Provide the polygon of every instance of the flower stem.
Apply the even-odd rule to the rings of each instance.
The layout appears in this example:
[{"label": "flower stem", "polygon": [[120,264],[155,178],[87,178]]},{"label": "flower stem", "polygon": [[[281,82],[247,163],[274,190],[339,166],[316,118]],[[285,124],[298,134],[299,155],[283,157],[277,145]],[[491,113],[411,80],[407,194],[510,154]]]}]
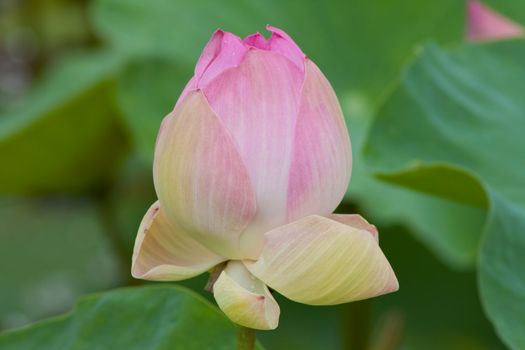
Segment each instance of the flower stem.
[{"label": "flower stem", "polygon": [[370,345],[370,335],[371,331],[370,327],[371,317],[371,308],[370,301],[366,300],[346,304],[341,307],[342,312],[343,338],[343,348],[346,350],[355,350],[368,349]]},{"label": "flower stem", "polygon": [[213,287],[216,281],[219,277],[226,265],[226,263],[222,263],[217,265],[209,271],[210,275],[208,280],[204,288],[204,290],[205,290],[213,294]]},{"label": "flower stem", "polygon": [[255,329],[253,329],[238,325],[237,338],[237,350],[254,350],[255,348],[256,333]]}]

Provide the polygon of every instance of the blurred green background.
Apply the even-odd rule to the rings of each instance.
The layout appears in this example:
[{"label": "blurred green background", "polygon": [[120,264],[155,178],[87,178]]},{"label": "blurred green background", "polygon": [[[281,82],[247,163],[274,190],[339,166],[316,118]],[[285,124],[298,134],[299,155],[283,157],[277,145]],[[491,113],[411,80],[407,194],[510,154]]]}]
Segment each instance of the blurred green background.
[{"label": "blurred green background", "polygon": [[[265,0],[193,1],[171,0],[0,0],[0,331],[0,346],[31,349],[31,340],[53,332],[51,324],[13,333],[8,331],[68,311],[82,295],[123,286],[138,287],[148,283],[132,279],[129,272],[134,237],[142,216],[155,198],[151,174],[154,141],[161,119],[170,111],[188,78],[203,46],[217,27],[243,36],[263,29],[268,22],[287,31],[332,82],[343,107],[354,149],[354,172],[349,191],[338,211],[360,213],[379,227],[381,244],[400,281],[400,292],[367,301],[332,307],[310,307],[276,297],[281,307],[280,327],[272,332],[259,332],[259,341],[268,349],[484,349],[525,348],[525,259],[522,255],[525,244],[525,43],[522,39],[482,44],[465,44],[466,3],[458,0],[425,1],[415,0]],[[519,22],[525,20],[525,7],[519,0],[489,4]],[[211,299],[203,289],[207,276],[180,283]],[[113,337],[128,337],[125,325],[111,329]],[[187,328],[187,338],[206,337],[193,328]],[[157,338],[150,349],[165,349]]]}]

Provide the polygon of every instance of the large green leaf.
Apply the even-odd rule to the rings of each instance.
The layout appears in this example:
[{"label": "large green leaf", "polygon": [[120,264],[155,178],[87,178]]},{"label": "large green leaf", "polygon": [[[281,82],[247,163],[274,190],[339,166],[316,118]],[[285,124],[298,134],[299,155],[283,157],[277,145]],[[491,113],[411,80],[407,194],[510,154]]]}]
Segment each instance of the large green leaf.
[{"label": "large green leaf", "polygon": [[525,162],[521,161],[525,146],[523,131],[525,127],[525,64],[525,39],[481,45],[469,45],[448,52],[430,44],[406,73],[401,84],[381,109],[378,118],[373,127],[365,151],[371,165],[382,172],[382,178],[460,203],[468,203],[483,209],[488,206],[479,262],[479,283],[482,300],[488,315],[507,344],[516,349],[525,348],[525,334],[520,326],[525,324],[525,257],[522,253],[525,248],[525,186]]},{"label": "large green leaf", "polygon": [[40,349],[45,350],[68,349],[72,350],[93,349],[161,350],[180,349],[196,350],[213,349],[235,349],[235,327],[221,312],[199,296],[183,287],[169,286],[151,286],[147,287],[122,289],[83,298],[71,314],[39,323],[27,328],[0,335],[0,349]]},{"label": "large green leaf", "polygon": [[[179,64],[194,65],[203,47],[213,32],[219,27],[245,36],[258,30],[263,31],[266,22],[283,28],[298,42],[306,54],[313,59],[336,85],[347,89],[364,90],[372,94],[373,99],[377,99],[397,73],[416,43],[429,37],[434,37],[441,42],[460,40],[463,33],[464,4],[456,0],[447,0],[436,2],[413,0],[390,1],[386,0],[362,1],[358,0],[346,1],[330,0],[322,2],[314,0],[272,0],[263,2],[254,0],[231,0],[223,1],[203,0],[190,2],[183,0],[157,0],[145,2],[140,0],[96,0],[93,7],[92,16],[95,27],[99,34],[114,46],[130,55],[176,59]],[[447,26],[440,25],[446,20]]]},{"label": "large green leaf", "polygon": [[112,98],[112,81],[123,60],[116,55],[105,52],[95,52],[71,55],[57,62],[47,73],[28,96],[4,111],[0,117],[0,159],[2,159],[2,170],[0,174],[0,192],[20,194],[27,194],[47,192],[79,192],[100,184],[114,171],[116,161],[122,152],[124,141],[122,133],[119,129],[117,115]]}]

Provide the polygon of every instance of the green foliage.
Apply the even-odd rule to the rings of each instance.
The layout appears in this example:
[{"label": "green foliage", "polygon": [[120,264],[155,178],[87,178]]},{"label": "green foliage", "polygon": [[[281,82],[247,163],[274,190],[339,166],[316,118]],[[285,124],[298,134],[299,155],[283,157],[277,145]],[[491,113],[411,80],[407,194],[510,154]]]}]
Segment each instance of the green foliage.
[{"label": "green foliage", "polygon": [[156,136],[162,119],[173,109],[177,96],[182,92],[182,88],[191,77],[190,69],[185,70],[161,60],[141,60],[128,66],[119,79],[117,90],[117,100],[125,118],[133,140],[142,158],[152,164]]},{"label": "green foliage", "polygon": [[127,278],[122,276],[121,265],[114,253],[111,243],[101,224],[96,207],[90,201],[75,199],[45,200],[2,199],[0,203],[0,220],[2,227],[0,231],[0,276],[2,276],[2,287],[0,293],[0,329],[23,326],[41,318],[68,310],[81,295],[103,289],[114,287],[124,282]]},{"label": "green foliage", "polygon": [[108,178],[115,169],[114,165],[123,150],[124,139],[118,128],[114,105],[111,97],[112,79],[118,71],[122,59],[110,52],[97,52],[72,55],[57,62],[27,97],[6,109],[0,117],[0,156],[3,166],[0,175],[0,192],[12,194],[57,193],[78,193],[97,186]]},{"label": "green foliage", "polygon": [[489,7],[494,10],[499,12],[523,25],[525,22],[525,3],[520,0],[508,0],[504,1],[492,0],[484,0]]},{"label": "green foliage", "polygon": [[[192,66],[196,61],[203,47],[217,28],[222,28],[240,35],[248,35],[258,30],[264,32],[263,25],[267,23],[284,28],[297,42],[306,54],[314,60],[337,87],[367,91],[375,100],[383,93],[391,80],[395,78],[416,43],[430,36],[445,42],[458,40],[462,37],[464,9],[463,3],[456,0],[446,0],[438,2],[423,2],[416,0],[403,0],[394,2],[387,0],[362,1],[358,0],[346,1],[332,0],[321,2],[314,0],[272,0],[263,2],[251,0],[230,0],[224,1],[202,0],[197,2],[162,0],[144,2],[139,0],[96,0],[92,9],[92,18],[97,32],[118,50],[135,57],[152,57],[174,60],[178,63]],[[448,25],[441,26],[445,19]]]},{"label": "green foliage", "polygon": [[[525,163],[517,161],[525,147],[523,136],[525,103],[522,92],[525,88],[525,40],[515,40],[490,44],[466,46],[448,52],[430,44],[407,71],[399,87],[381,109],[372,130],[365,151],[371,164],[382,172],[395,171],[387,176],[389,180],[417,190],[441,196],[450,200],[488,209],[479,262],[479,282],[482,300],[488,314],[507,343],[515,348],[524,348],[525,336],[518,325],[525,323],[525,287],[522,274],[525,258],[522,253],[525,248],[525,238],[522,233],[525,226],[525,191],[522,185],[525,172]],[[415,159],[420,165],[416,168],[408,168]],[[449,163],[453,167],[435,166],[436,163]],[[492,69],[500,66],[503,61],[506,69]],[[445,185],[455,183],[453,187]]]},{"label": "green foliage", "polygon": [[226,317],[213,306],[197,295],[185,288],[172,286],[152,286],[148,287],[122,289],[83,298],[71,314],[36,324],[30,327],[0,335],[0,348],[11,349],[34,349],[37,343],[39,349],[69,349],[73,350],[92,349],[166,350],[176,348],[192,350],[213,349],[231,349],[235,347],[235,327]]}]

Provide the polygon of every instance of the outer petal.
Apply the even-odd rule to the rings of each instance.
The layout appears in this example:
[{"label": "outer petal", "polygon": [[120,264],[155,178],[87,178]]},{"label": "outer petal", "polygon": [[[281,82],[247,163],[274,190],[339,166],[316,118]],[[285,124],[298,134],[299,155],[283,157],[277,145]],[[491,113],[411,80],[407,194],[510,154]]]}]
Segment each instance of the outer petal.
[{"label": "outer petal", "polygon": [[301,217],[313,214],[326,215],[332,213],[342,199],[350,181],[352,158],[350,141],[342,112],[336,96],[328,81],[312,61],[306,60],[306,75],[301,98],[301,104],[295,134],[293,159],[290,171],[288,191],[288,223]]},{"label": "outer petal", "polygon": [[154,181],[159,200],[164,210],[199,242],[218,254],[231,259],[246,258],[239,249],[240,235],[252,219],[256,211],[255,198],[247,171],[231,138],[209,106],[201,91],[189,93],[186,98],[164,122],[156,147],[154,165]]},{"label": "outer petal", "polygon": [[250,176],[257,199],[257,214],[247,233],[243,235],[242,246],[256,257],[262,246],[262,236],[265,231],[283,224],[286,218],[286,196],[294,130],[298,110],[299,96],[303,75],[288,59],[274,52],[252,49],[246,55],[244,60],[240,66],[226,71],[204,87],[204,92],[211,106],[232,136]]},{"label": "outer petal", "polygon": [[524,35],[525,33],[524,28],[505,17],[493,11],[477,0],[468,0],[468,29],[467,38],[471,41],[476,41],[500,39],[510,38]]},{"label": "outer petal", "polygon": [[173,281],[187,279],[202,273],[224,260],[222,257],[216,255],[191,238],[190,236],[174,223],[169,221],[158,201],[151,206],[141,222],[135,243],[132,261],[132,274],[135,278],[160,281]]},{"label": "outer petal", "polygon": [[240,325],[251,328],[264,330],[275,329],[278,325],[280,309],[277,303],[269,291],[265,284],[251,274],[240,261],[230,261],[220,275],[214,285],[213,292],[218,305],[225,314],[234,322]]},{"label": "outer petal", "polygon": [[367,231],[370,234],[375,238],[378,243],[379,240],[378,231],[375,225],[371,224],[361,216],[357,214],[333,214],[328,216],[329,219],[333,220],[358,229]]},{"label": "outer petal", "polygon": [[259,260],[245,263],[249,271],[272,288],[292,300],[313,305],[326,305],[343,303],[372,297],[398,290],[398,283],[393,271],[374,238],[367,231],[345,225],[325,217],[313,215],[265,233],[266,245]]}]

